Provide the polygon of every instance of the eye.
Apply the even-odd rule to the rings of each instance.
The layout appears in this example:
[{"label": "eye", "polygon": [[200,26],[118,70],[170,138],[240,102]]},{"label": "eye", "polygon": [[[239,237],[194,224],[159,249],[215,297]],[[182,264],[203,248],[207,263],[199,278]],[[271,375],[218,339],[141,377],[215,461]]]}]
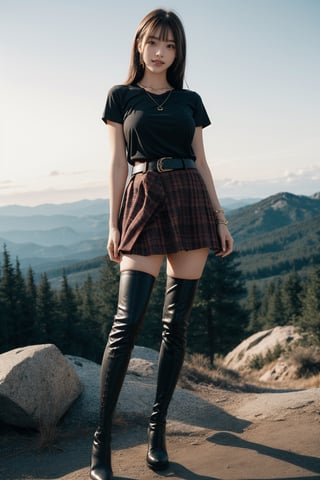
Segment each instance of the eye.
[{"label": "eye", "polygon": [[175,49],[175,44],[169,44],[168,47],[170,49]]}]

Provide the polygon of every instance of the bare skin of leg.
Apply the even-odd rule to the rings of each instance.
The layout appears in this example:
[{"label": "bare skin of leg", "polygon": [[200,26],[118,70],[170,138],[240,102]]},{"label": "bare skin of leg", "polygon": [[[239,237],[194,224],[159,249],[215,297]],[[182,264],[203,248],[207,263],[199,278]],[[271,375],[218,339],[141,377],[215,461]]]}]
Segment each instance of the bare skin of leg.
[{"label": "bare skin of leg", "polygon": [[208,256],[209,250],[208,248],[199,249],[188,251],[181,251],[167,256],[167,275],[174,278],[187,279],[199,279],[201,276]]},{"label": "bare skin of leg", "polygon": [[[182,251],[172,254],[167,254],[167,275],[174,278],[187,279],[198,279],[201,277],[208,255],[209,249],[204,248],[190,251]],[[122,255],[120,263],[120,270],[139,270],[157,277],[159,273],[164,257],[164,255],[152,255],[148,256],[132,255]]]}]

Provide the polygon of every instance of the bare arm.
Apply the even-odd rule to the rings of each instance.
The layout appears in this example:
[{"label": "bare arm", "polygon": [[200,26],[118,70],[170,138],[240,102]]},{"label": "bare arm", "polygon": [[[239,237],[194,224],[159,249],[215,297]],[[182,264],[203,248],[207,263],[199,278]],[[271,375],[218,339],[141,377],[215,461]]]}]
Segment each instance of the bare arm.
[{"label": "bare arm", "polygon": [[[218,222],[221,221],[226,221],[221,207],[216,191],[213,178],[206,160],[202,132],[202,127],[196,127],[192,145],[196,158],[196,164],[200,174],[204,181],[207,188],[216,217]],[[233,248],[233,239],[226,225],[219,222],[217,226],[223,252],[216,254],[220,256],[225,256],[231,253]]]},{"label": "bare arm", "polygon": [[121,261],[120,260],[118,249],[120,239],[120,235],[118,227],[118,220],[121,203],[124,190],[128,173],[128,166],[126,158],[126,150],[122,124],[108,121],[107,128],[110,156],[109,179],[110,207],[109,230],[109,235],[107,249],[111,260],[117,262]]}]

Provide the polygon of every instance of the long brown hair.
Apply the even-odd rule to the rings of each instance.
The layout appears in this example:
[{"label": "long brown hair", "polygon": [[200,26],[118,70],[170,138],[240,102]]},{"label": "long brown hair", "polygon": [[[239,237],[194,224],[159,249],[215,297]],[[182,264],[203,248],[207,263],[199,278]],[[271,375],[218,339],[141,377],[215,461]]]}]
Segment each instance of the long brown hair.
[{"label": "long brown hair", "polygon": [[128,76],[126,85],[138,83],[143,78],[144,72],[144,65],[142,65],[140,58],[140,54],[138,50],[138,44],[151,35],[160,28],[160,40],[167,41],[169,30],[172,32],[176,47],[176,57],[173,63],[169,68],[167,72],[167,79],[170,85],[177,89],[183,89],[186,58],[186,39],[184,29],[181,20],[174,12],[161,9],[156,9],[145,16],[140,23],[138,27],[135,35],[131,54],[131,58]]}]

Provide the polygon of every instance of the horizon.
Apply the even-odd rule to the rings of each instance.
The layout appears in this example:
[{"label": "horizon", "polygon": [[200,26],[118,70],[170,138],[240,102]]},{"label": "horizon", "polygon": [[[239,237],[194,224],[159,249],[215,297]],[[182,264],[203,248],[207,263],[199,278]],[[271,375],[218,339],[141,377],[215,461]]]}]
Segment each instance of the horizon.
[{"label": "horizon", "polygon": [[[262,198],[285,191],[298,195],[312,196],[320,187],[320,94],[320,65],[317,60],[320,43],[320,3],[313,0],[271,0],[258,2],[254,0],[200,0],[195,9],[193,0],[171,0],[170,6],[181,18],[186,30],[188,46],[185,88],[197,91],[201,96],[212,123],[204,132],[206,154],[219,198]],[[34,0],[24,3],[13,0],[3,6],[0,21],[0,42],[4,68],[0,81],[2,115],[0,120],[1,140],[0,206],[16,205],[35,206],[47,203],[57,204],[108,197],[107,173],[108,165],[108,150],[105,127],[101,120],[107,92],[113,85],[122,83],[126,77],[134,32],[142,17],[149,11],[160,6],[155,1],[141,0],[138,5],[128,1],[118,3],[94,0],[89,4],[83,0],[62,1]]]},{"label": "horizon", "polygon": [[[55,206],[70,205],[78,203],[86,202],[109,201],[109,197],[99,197],[95,198],[80,198],[77,200],[72,201],[52,202],[46,202],[33,205],[22,204],[16,203],[0,205],[0,210],[6,208],[14,207],[17,208],[34,208],[48,206]],[[320,189],[311,195],[297,194],[287,190],[280,191],[266,196],[244,196],[240,197],[232,196],[226,196],[220,197],[220,200],[223,204],[223,201],[232,201],[236,202],[247,201],[254,203],[254,201],[259,202],[273,196],[281,195],[282,194],[286,194],[298,196],[313,197],[320,195]]]}]

